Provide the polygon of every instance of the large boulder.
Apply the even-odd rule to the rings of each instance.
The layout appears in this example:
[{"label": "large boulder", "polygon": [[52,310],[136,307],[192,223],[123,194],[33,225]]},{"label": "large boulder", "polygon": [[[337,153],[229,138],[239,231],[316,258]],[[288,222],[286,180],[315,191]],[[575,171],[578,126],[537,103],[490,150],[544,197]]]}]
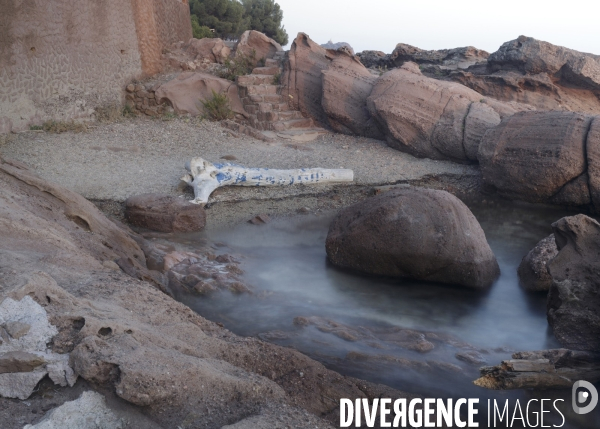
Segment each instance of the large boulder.
[{"label": "large boulder", "polygon": [[218,38],[203,38],[201,39],[191,39],[186,47],[186,51],[196,59],[205,59],[210,61],[210,62],[223,64],[229,57],[231,53],[231,49],[227,46],[223,40]]},{"label": "large boulder", "polygon": [[518,268],[518,273],[520,284],[525,290],[532,291],[548,291],[552,283],[552,278],[548,271],[547,264],[559,253],[555,242],[554,233],[539,242],[536,245],[522,260]]},{"label": "large boulder", "polygon": [[592,118],[579,113],[554,111],[552,112],[521,112],[503,120],[501,124],[487,132],[480,145],[478,155],[484,182],[498,190],[503,196],[532,202],[548,202],[573,205],[587,205],[590,201],[586,170],[587,166],[585,147],[588,131]]},{"label": "large boulder", "polygon": [[593,121],[587,138],[587,158],[590,194],[593,205],[596,212],[600,213],[600,117],[596,117]]},{"label": "large boulder", "polygon": [[256,60],[265,59],[272,59],[277,52],[284,51],[280,44],[262,33],[254,30],[248,30],[242,34],[236,47],[235,56],[245,56],[249,57],[254,55]]},{"label": "large boulder", "polygon": [[201,115],[205,113],[202,101],[208,100],[213,97],[213,91],[218,94],[226,94],[231,110],[235,113],[247,116],[238,93],[238,88],[236,84],[228,80],[219,78],[213,75],[205,73],[188,72],[184,72],[172,80],[163,84],[155,91],[155,95],[157,102],[162,103],[168,101],[177,113],[182,114],[189,114],[193,116]]},{"label": "large boulder", "polygon": [[174,232],[188,232],[199,231],[203,229],[206,223],[206,215],[203,207],[199,205],[191,203],[182,198],[169,195],[159,194],[143,194],[128,198],[125,203],[125,216],[129,223],[136,226],[167,233]]},{"label": "large boulder", "polygon": [[565,347],[576,350],[600,351],[600,223],[589,217],[581,214],[560,219],[552,225],[556,239],[556,244],[559,251],[557,256],[547,264],[553,280],[548,296],[547,309],[548,321],[558,341]]},{"label": "large boulder", "polygon": [[[421,157],[436,159],[448,159],[460,162],[470,162],[463,143],[465,120],[470,110],[471,104],[480,102],[483,98],[480,94],[460,84],[436,80],[422,75],[416,63],[406,63],[400,68],[389,71],[378,79],[367,101],[369,112],[376,118],[386,135],[388,144],[397,149]],[[498,123],[497,116],[489,115],[478,115],[478,129],[486,129],[494,126]],[[468,135],[473,140],[475,135],[481,135],[481,131]],[[470,145],[478,146],[478,142],[473,141]],[[470,149],[470,153],[474,153],[475,149]]]},{"label": "large boulder", "polygon": [[336,51],[327,50],[312,40],[305,33],[299,33],[297,37],[292,44],[284,66],[284,73],[281,81],[293,104],[306,116],[310,117],[319,125],[324,126],[328,125],[328,118],[322,106],[323,84],[322,71],[328,69]]},{"label": "large boulder", "polygon": [[322,106],[327,116],[329,125],[337,132],[345,134],[352,134],[374,138],[382,139],[383,135],[367,109],[366,101],[373,88],[377,78],[366,69],[356,57],[340,51],[340,55],[333,59],[328,69],[322,71],[322,85],[323,89],[322,100]]},{"label": "large boulder", "polygon": [[497,51],[490,55],[488,60],[493,69],[501,69],[512,68],[528,74],[546,73],[552,76],[559,74],[561,79],[576,85],[600,90],[600,56],[580,52],[521,35],[518,39],[504,43]]},{"label": "large boulder", "polygon": [[499,267],[495,257],[478,222],[470,211],[459,199],[444,191],[410,187],[391,191],[366,200],[340,211],[330,226],[326,242],[327,256],[332,263],[340,267],[370,274],[412,278],[420,280],[461,285],[473,288],[489,287],[499,274]]}]

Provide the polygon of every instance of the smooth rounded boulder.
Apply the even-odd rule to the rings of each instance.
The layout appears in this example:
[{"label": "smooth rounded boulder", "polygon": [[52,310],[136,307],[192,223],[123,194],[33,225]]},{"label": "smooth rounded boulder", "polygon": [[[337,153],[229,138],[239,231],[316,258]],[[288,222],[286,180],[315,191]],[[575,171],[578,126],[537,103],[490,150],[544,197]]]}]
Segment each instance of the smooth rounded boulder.
[{"label": "smooth rounded boulder", "polygon": [[338,267],[376,275],[411,278],[420,280],[460,285],[472,288],[485,288],[490,286],[500,273],[499,266],[482,229],[475,217],[464,203],[448,192],[421,188],[410,187],[393,190],[358,203],[339,212],[330,226],[326,242],[326,249],[329,260]]},{"label": "smooth rounded boulder", "polygon": [[199,231],[203,229],[206,223],[206,215],[203,207],[189,202],[182,198],[161,194],[143,194],[128,198],[125,203],[125,216],[128,222],[136,226],[160,232],[188,232]]}]

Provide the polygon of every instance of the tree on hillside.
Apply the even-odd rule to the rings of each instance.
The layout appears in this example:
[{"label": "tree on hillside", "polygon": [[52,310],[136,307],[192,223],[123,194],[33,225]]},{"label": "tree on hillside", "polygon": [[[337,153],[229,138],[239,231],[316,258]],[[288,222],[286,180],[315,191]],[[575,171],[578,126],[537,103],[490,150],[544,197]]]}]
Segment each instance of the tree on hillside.
[{"label": "tree on hillside", "polygon": [[191,14],[196,17],[198,29],[204,27],[214,30],[213,37],[226,38],[236,38],[247,29],[249,20],[244,18],[244,14],[245,10],[242,4],[236,0],[190,0],[189,4]]},{"label": "tree on hillside", "polygon": [[212,37],[227,38],[237,38],[246,30],[256,30],[262,32],[282,45],[286,45],[288,41],[288,36],[282,24],[283,13],[279,5],[272,0],[216,0],[189,0],[194,38]]},{"label": "tree on hillside", "polygon": [[250,29],[260,31],[273,39],[282,45],[288,44],[288,35],[285,29],[282,25],[283,13],[279,5],[272,0],[241,0],[245,9],[245,16],[249,21]]}]

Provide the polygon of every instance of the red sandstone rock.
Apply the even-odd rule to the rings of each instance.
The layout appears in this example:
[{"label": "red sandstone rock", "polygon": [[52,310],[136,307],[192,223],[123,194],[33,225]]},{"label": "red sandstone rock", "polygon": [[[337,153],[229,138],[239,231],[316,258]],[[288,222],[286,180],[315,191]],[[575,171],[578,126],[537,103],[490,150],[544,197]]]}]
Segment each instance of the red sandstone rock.
[{"label": "red sandstone rock", "polygon": [[236,48],[236,56],[244,55],[249,56],[254,51],[256,60],[273,58],[276,52],[283,51],[281,45],[261,32],[253,30],[248,30],[242,34]]},{"label": "red sandstone rock", "polygon": [[181,198],[168,195],[158,194],[142,194],[127,199],[125,203],[125,215],[128,221],[133,225],[161,232],[188,232],[199,231],[203,229],[206,223],[206,215],[203,207],[189,202]]},{"label": "red sandstone rock", "polygon": [[228,98],[231,110],[235,113],[247,115],[240,100],[236,84],[228,80],[222,79],[209,74],[204,73],[184,72],[174,79],[160,86],[155,92],[155,96],[159,103],[167,101],[171,104],[177,113],[188,113],[194,116],[201,115],[204,111],[202,101],[207,100],[213,97],[212,92],[221,93],[225,93]]},{"label": "red sandstone rock", "polygon": [[191,39],[186,49],[188,53],[194,56],[194,59],[199,60],[206,59],[214,63],[224,63],[226,59],[228,59],[231,53],[230,47],[226,46],[222,39],[216,38],[204,38],[202,39]]}]

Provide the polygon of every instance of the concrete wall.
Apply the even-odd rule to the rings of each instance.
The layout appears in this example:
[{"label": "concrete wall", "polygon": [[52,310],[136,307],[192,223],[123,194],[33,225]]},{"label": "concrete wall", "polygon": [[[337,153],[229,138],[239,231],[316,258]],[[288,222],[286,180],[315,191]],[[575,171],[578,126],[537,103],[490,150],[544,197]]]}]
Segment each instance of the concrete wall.
[{"label": "concrete wall", "polygon": [[165,46],[180,40],[187,41],[192,37],[188,4],[186,0],[0,0],[0,133],[28,129],[30,125],[39,124],[48,119],[65,120],[92,117],[95,107],[122,103],[124,86],[133,79],[161,72],[161,53]]}]

